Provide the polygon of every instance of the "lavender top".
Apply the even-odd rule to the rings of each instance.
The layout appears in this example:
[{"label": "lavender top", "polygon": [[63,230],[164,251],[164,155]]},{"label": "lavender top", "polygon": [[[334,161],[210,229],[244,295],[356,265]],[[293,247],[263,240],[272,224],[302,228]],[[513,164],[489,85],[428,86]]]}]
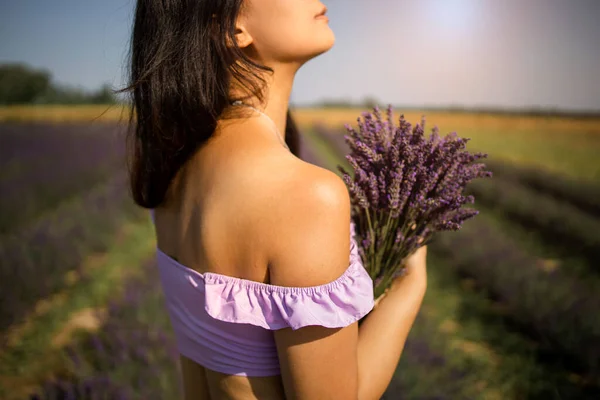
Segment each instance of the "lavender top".
[{"label": "lavender top", "polygon": [[294,330],[311,325],[318,325],[333,328],[346,326],[362,318],[373,308],[374,302],[372,280],[362,264],[354,237],[354,226],[351,221],[350,263],[345,272],[336,280],[322,285],[307,287],[291,287],[274,285],[208,272],[200,273],[181,264],[156,247],[156,258],[167,308],[175,335],[178,349],[181,354],[212,370],[228,374],[248,376],[266,376],[279,375],[280,371],[273,330],[290,327]]}]

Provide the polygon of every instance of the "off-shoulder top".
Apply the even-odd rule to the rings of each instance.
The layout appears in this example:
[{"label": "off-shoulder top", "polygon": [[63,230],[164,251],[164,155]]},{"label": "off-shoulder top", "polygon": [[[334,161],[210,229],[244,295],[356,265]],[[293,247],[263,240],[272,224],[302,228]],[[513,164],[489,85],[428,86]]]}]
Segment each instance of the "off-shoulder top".
[{"label": "off-shoulder top", "polygon": [[271,376],[281,374],[273,331],[288,327],[294,330],[311,325],[317,325],[334,328],[347,326],[365,316],[374,307],[374,300],[372,280],[362,264],[354,237],[354,226],[351,221],[350,263],[345,272],[336,280],[322,285],[307,287],[294,287],[280,286],[208,272],[200,273],[183,265],[156,247],[156,259],[167,309],[174,332],[178,351],[183,355],[207,368],[221,373],[246,376]]}]

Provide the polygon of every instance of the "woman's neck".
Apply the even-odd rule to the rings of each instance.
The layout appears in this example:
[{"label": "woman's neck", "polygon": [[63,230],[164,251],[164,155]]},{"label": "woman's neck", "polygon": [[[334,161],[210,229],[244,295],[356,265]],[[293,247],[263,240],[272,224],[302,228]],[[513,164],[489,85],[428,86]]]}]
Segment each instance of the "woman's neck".
[{"label": "woman's neck", "polygon": [[287,113],[295,75],[297,71],[297,67],[291,67],[287,65],[276,67],[271,67],[275,73],[266,76],[265,97],[265,101],[262,105],[255,96],[243,100],[244,103],[251,105],[261,110],[273,120],[282,136],[285,135]]}]

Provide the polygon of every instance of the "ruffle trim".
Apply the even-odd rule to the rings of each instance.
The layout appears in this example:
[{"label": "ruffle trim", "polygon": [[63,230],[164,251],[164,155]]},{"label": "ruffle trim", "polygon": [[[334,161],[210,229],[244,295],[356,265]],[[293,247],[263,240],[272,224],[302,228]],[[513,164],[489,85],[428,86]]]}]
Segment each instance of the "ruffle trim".
[{"label": "ruffle trim", "polygon": [[205,289],[205,310],[213,318],[226,322],[250,324],[271,330],[275,330],[290,327],[294,330],[307,326],[316,325],[332,328],[345,327],[365,316],[374,306],[373,282],[361,262],[354,236],[354,230],[352,225],[351,234],[350,265],[342,275],[334,281],[322,285],[306,287],[295,287],[279,286],[212,273],[204,273]]},{"label": "ruffle trim", "polygon": [[225,322],[246,323],[272,330],[290,327],[295,330],[305,326],[318,325],[331,328],[344,327],[362,318],[373,308],[374,302],[372,280],[361,264],[352,263],[342,276],[334,281],[324,285],[308,287],[285,287],[265,284],[209,274],[205,274],[205,310],[211,317]]},{"label": "ruffle trim", "polygon": [[334,281],[321,285],[306,287],[292,287],[275,285],[214,273],[206,272],[201,274],[181,264],[157,248],[157,255],[183,271],[187,282],[197,288],[201,286],[204,292],[205,310],[212,318],[226,322],[255,325],[270,330],[276,330],[290,327],[295,330],[307,326],[316,325],[332,328],[345,327],[365,316],[374,307],[373,281],[362,264],[354,237],[354,225],[351,221],[350,265],[342,275]]}]

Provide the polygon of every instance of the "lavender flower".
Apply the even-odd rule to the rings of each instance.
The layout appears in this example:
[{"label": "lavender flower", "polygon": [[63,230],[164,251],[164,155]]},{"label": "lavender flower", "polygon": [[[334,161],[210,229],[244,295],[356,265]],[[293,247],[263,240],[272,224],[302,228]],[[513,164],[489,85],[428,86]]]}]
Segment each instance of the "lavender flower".
[{"label": "lavender flower", "polygon": [[475,201],[473,197],[462,195],[466,185],[474,179],[490,177],[492,173],[485,170],[485,164],[475,162],[488,156],[481,153],[472,154],[465,150],[469,138],[459,138],[455,131],[441,138],[438,128],[434,127],[430,136],[425,137],[425,117],[413,127],[402,115],[394,126],[392,107],[388,106],[385,121],[379,108],[375,107],[372,113],[365,112],[357,119],[358,130],[345,124],[348,133],[344,139],[350,151],[345,158],[355,173],[351,174],[342,167],[338,167],[351,195],[352,217],[356,227],[356,237],[363,262],[375,284],[375,298],[380,296],[395,277],[403,274],[403,260],[421,246],[426,245],[434,234],[441,231],[459,230],[463,222],[477,215],[477,210],[462,207]]}]

